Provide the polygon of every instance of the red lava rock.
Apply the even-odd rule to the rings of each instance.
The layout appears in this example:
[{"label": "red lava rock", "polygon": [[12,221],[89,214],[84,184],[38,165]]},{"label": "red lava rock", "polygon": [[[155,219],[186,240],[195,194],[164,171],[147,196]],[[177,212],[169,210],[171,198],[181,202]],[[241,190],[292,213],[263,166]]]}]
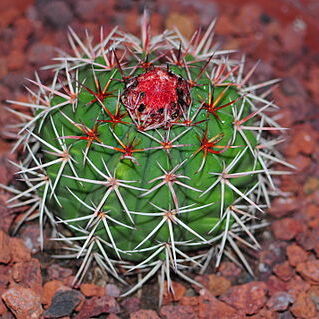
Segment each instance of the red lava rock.
[{"label": "red lava rock", "polygon": [[274,221],[272,225],[272,229],[276,238],[282,240],[290,240],[294,238],[298,233],[302,232],[303,228],[301,223],[298,221],[292,218],[285,218],[278,220]]},{"label": "red lava rock", "polygon": [[266,283],[267,285],[269,295],[271,296],[276,293],[279,292],[288,290],[287,289],[287,283],[275,276],[270,276],[267,281]]},{"label": "red lava rock", "polygon": [[130,319],[160,319],[160,318],[154,310],[146,310],[142,309],[138,311],[131,314],[130,315]]},{"label": "red lava rock", "polygon": [[224,277],[230,280],[231,281],[235,280],[238,276],[239,277],[242,271],[242,269],[235,264],[231,262],[225,261],[227,262],[222,262],[219,267],[218,272]]},{"label": "red lava rock", "polygon": [[12,258],[12,262],[30,261],[31,259],[31,255],[29,251],[26,247],[23,241],[19,238],[12,237],[10,240],[10,247]]},{"label": "red lava rock", "polygon": [[9,71],[16,70],[20,69],[24,67],[26,61],[25,54],[22,52],[17,50],[13,50],[10,54],[7,61],[8,61],[7,63],[8,69]]},{"label": "red lava rock", "polygon": [[49,308],[45,311],[44,316],[46,318],[59,318],[61,317],[70,315],[77,306],[82,302],[84,298],[82,294],[78,291],[74,290],[67,290],[65,291],[58,291],[52,300],[52,303]]},{"label": "red lava rock", "polygon": [[40,263],[38,259],[33,258],[29,261],[23,262],[19,262],[13,265],[12,270],[12,277],[15,282],[22,286],[33,289],[37,293],[41,294],[42,290],[42,282],[41,267]]},{"label": "red lava rock", "polygon": [[319,286],[313,286],[308,290],[307,294],[309,298],[313,301],[316,306],[317,312],[319,309]]},{"label": "red lava rock", "polygon": [[278,292],[274,294],[273,294],[266,304],[269,309],[273,311],[282,311],[287,309],[289,305],[289,304],[294,302],[294,297],[288,293],[286,292]]},{"label": "red lava rock", "polygon": [[94,284],[85,283],[80,285],[80,290],[86,297],[101,296],[105,295],[105,291],[104,287],[99,286]]},{"label": "red lava rock", "polygon": [[121,319],[121,318],[114,314],[111,314],[107,316],[106,319]]},{"label": "red lava rock", "polygon": [[105,288],[106,294],[106,295],[114,297],[119,297],[121,293],[120,288],[113,284],[107,284]]},{"label": "red lava rock", "polygon": [[61,266],[57,264],[53,264],[49,266],[47,270],[49,280],[59,280],[64,279],[72,275],[72,270],[68,268],[61,267]]},{"label": "red lava rock", "polygon": [[287,281],[286,290],[287,292],[296,298],[301,292],[306,292],[309,290],[310,286],[310,284],[302,279],[301,277],[296,275],[288,282]]},{"label": "red lava rock", "polygon": [[276,275],[281,279],[284,281],[288,281],[289,280],[293,277],[294,273],[293,269],[289,264],[288,262],[283,262],[285,263],[278,264],[274,266],[273,270]]},{"label": "red lava rock", "polygon": [[53,46],[43,43],[39,42],[35,42],[35,43],[31,45],[29,49],[27,54],[28,60],[28,62],[37,66],[42,66],[46,65],[50,63],[52,58],[54,58],[56,55],[55,51]]},{"label": "red lava rock", "polygon": [[7,234],[2,231],[0,231],[0,263],[2,263],[6,264],[10,262],[11,258],[11,251],[9,243],[10,243],[10,238]]},{"label": "red lava rock", "polygon": [[300,273],[302,277],[311,282],[311,283],[318,284],[319,282],[319,260],[312,260],[303,263],[299,263],[296,268],[296,271]]},{"label": "red lava rock", "polygon": [[303,248],[298,245],[294,244],[292,244],[287,247],[286,251],[288,259],[289,262],[291,266],[295,267],[296,266],[300,263],[305,262],[308,258],[308,254]]},{"label": "red lava rock", "polygon": [[201,295],[198,299],[198,319],[215,319],[219,318],[228,319],[242,319],[243,317],[236,309],[229,305],[219,300],[215,297],[210,294],[206,291],[201,291]]},{"label": "red lava rock", "polygon": [[254,314],[258,312],[258,310],[262,308],[266,302],[266,295],[267,287],[265,283],[261,282],[251,282],[246,284],[231,287],[226,294],[221,296],[220,299],[224,301],[238,310],[246,314]]},{"label": "red lava rock", "polygon": [[121,302],[121,306],[129,313],[135,312],[139,310],[140,309],[140,305],[141,301],[139,298],[135,297],[130,297],[125,299]]},{"label": "red lava rock", "polygon": [[300,233],[296,238],[296,240],[300,246],[301,246],[306,250],[310,250],[314,249],[316,245],[319,241],[319,228],[315,228],[317,229],[312,229],[307,231],[307,232]]},{"label": "red lava rock", "polygon": [[29,223],[31,224],[26,224],[22,226],[19,230],[19,236],[23,241],[25,245],[32,254],[36,253],[41,252],[40,231],[39,225],[35,223]]},{"label": "red lava rock", "polygon": [[307,217],[307,219],[312,220],[310,219],[314,219],[318,217],[319,217],[319,208],[318,206],[314,204],[310,204],[309,206],[308,204],[304,212],[304,213]]},{"label": "red lava rock", "polygon": [[288,159],[289,163],[290,163],[295,166],[298,171],[301,172],[305,170],[311,165],[312,161],[310,157],[302,154],[298,154],[297,156],[292,158],[290,156]]},{"label": "red lava rock", "polygon": [[269,213],[273,216],[279,218],[285,216],[290,213],[299,208],[300,204],[300,202],[298,202],[297,198],[293,197],[278,197],[273,200],[271,208],[269,209]]},{"label": "red lava rock", "polygon": [[71,289],[64,285],[62,281],[54,280],[52,281],[46,282],[43,286],[43,290],[41,298],[42,305],[43,304],[47,306],[50,306],[51,304],[52,299],[58,290],[62,290]]},{"label": "red lava rock", "polygon": [[308,195],[313,193],[319,190],[319,178],[311,176],[309,177],[308,177],[303,187],[303,189],[304,193]]},{"label": "red lava rock", "polygon": [[197,317],[193,310],[192,306],[187,306],[183,305],[183,306],[178,305],[172,306],[174,305],[166,305],[161,308],[160,312],[161,318],[166,319],[197,319]]},{"label": "red lava rock", "polygon": [[194,16],[190,15],[187,15],[175,12],[170,12],[165,22],[165,25],[167,29],[171,29],[175,27],[177,27],[180,31],[186,38],[190,38],[195,31]]},{"label": "red lava rock", "polygon": [[2,298],[9,309],[13,312],[17,319],[39,319],[43,311],[41,306],[40,297],[32,290],[28,288],[20,287],[15,287],[8,290],[3,294],[2,293]]},{"label": "red lava rock", "polygon": [[213,274],[209,274],[211,275],[198,276],[194,279],[205,286],[213,296],[219,296],[227,292],[228,289],[230,288],[231,284],[230,280],[226,279],[227,278],[217,275]]},{"label": "red lava rock", "polygon": [[296,301],[294,303],[290,309],[293,314],[297,317],[301,319],[306,319],[315,317],[317,313],[315,305],[311,299],[309,298],[305,292],[301,292],[297,297]]},{"label": "red lava rock", "polygon": [[164,286],[163,303],[164,305],[172,302],[179,301],[184,295],[186,291],[186,287],[181,284],[177,282],[173,281],[172,282],[172,286],[174,293],[173,293],[170,291],[168,291],[167,282],[165,282]]},{"label": "red lava rock", "polygon": [[73,14],[67,2],[59,0],[55,0],[57,1],[50,1],[41,6],[41,16],[52,25],[57,28],[62,28],[66,26],[71,22],[73,18]]},{"label": "red lava rock", "polygon": [[101,314],[106,313],[117,313],[121,310],[118,304],[115,299],[115,298],[108,296],[104,296],[102,297],[93,297],[84,301],[83,305],[80,310],[78,314],[73,318],[76,319],[86,319],[91,317],[98,316]]}]

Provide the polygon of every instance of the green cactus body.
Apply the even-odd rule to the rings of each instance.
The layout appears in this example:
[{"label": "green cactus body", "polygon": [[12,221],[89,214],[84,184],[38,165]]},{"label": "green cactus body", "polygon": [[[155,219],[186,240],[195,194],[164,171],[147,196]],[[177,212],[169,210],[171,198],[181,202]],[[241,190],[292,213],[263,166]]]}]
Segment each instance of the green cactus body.
[{"label": "green cactus body", "polygon": [[[276,82],[270,81],[254,86],[245,86],[250,75],[243,77],[243,61],[231,61],[218,51],[214,53],[205,43],[211,39],[212,24],[202,39],[189,44],[179,33],[167,33],[151,38],[144,19],[142,42],[131,35],[113,32],[96,47],[84,45],[71,29],[71,42],[76,57],[65,56],[59,64],[52,86],[45,86],[38,80],[32,82],[40,88],[34,104],[19,103],[35,109],[35,118],[24,125],[19,143],[27,144],[29,154],[19,167],[23,176],[36,175],[38,179],[27,179],[30,190],[14,197],[33,196],[39,199],[40,225],[47,216],[55,229],[60,222],[69,227],[75,235],[70,239],[58,231],[61,240],[78,243],[71,249],[84,258],[85,265],[79,270],[84,273],[93,258],[102,267],[119,279],[115,266],[119,263],[129,270],[151,268],[143,283],[160,268],[168,281],[169,267],[179,274],[182,269],[203,264],[210,254],[196,255],[198,250],[219,248],[218,263],[227,241],[244,263],[249,268],[236,243],[242,230],[250,239],[240,241],[252,247],[259,247],[253,236],[255,213],[263,208],[262,203],[270,204],[266,188],[273,185],[271,177],[274,173],[269,168],[273,161],[290,166],[281,159],[277,160],[273,148],[276,142],[268,143],[263,131],[282,129],[263,111],[274,105],[261,96],[256,95],[255,90]],[[81,55],[77,46],[85,51]]]}]

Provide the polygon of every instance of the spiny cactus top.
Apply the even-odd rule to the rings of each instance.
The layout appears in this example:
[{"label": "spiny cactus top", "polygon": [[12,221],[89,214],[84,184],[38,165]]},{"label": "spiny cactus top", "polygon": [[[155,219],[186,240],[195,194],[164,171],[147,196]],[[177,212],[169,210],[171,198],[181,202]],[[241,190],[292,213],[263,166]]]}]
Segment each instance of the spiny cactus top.
[{"label": "spiny cactus top", "polygon": [[[248,84],[254,68],[244,75],[244,58],[239,61],[226,57],[231,51],[218,51],[212,46],[213,22],[203,36],[197,32],[189,42],[177,31],[167,31],[151,38],[147,22],[144,16],[141,39],[114,29],[105,39],[101,31],[101,41],[95,48],[88,37],[84,42],[70,29],[69,37],[74,56],[66,54],[58,59],[52,84],[44,86],[38,77],[30,82],[38,88],[36,92],[30,90],[31,103],[13,102],[33,109],[33,117],[19,113],[23,121],[17,146],[22,145],[26,155],[18,166],[22,177],[28,185],[28,189],[17,194],[11,201],[22,197],[31,206],[30,215],[35,209],[39,211],[41,230],[45,220],[49,220],[57,240],[62,240],[70,244],[71,256],[85,257],[76,279],[81,278],[93,260],[118,279],[117,265],[126,271],[151,269],[134,290],[161,268],[161,276],[170,282],[169,269],[187,279],[182,270],[192,267],[204,267],[215,254],[219,263],[223,250],[232,257],[231,248],[250,269],[237,243],[258,247],[251,231],[262,224],[254,216],[269,204],[268,188],[275,188],[271,176],[279,173],[269,169],[273,161],[286,165],[272,147],[281,140],[267,140],[263,132],[281,129],[269,115],[276,105],[266,100],[271,91],[263,89],[278,80],[252,85]],[[56,226],[61,223],[68,226],[73,233],[72,237]],[[241,238],[239,233],[246,233],[247,238]],[[262,95],[255,94],[261,89]]]}]

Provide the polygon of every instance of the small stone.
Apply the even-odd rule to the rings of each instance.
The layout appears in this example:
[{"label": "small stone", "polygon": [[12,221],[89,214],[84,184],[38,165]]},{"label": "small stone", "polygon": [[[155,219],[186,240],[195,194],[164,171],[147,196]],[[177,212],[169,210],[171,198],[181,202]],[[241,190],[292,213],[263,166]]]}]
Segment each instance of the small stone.
[{"label": "small stone", "polygon": [[85,283],[80,285],[80,290],[86,297],[101,296],[105,295],[105,290],[103,287],[93,284]]},{"label": "small stone", "polygon": [[306,292],[309,290],[310,286],[310,284],[302,279],[300,276],[296,275],[288,282],[287,283],[286,287],[286,291],[290,294],[295,298],[302,292]]},{"label": "small stone", "polygon": [[303,248],[296,244],[292,244],[287,247],[286,251],[288,259],[289,262],[291,266],[295,267],[300,263],[305,262],[308,258],[308,254]]},{"label": "small stone", "polygon": [[291,312],[297,317],[301,319],[309,319],[314,317],[317,313],[315,305],[311,299],[309,298],[305,292],[301,292],[298,296],[295,302],[291,308],[290,309]]},{"label": "small stone", "polygon": [[49,306],[51,305],[52,299],[55,295],[58,290],[62,290],[71,289],[63,285],[65,284],[61,281],[55,280],[47,282],[43,285],[43,291],[41,299],[42,304]]},{"label": "small stone", "polygon": [[73,318],[76,319],[85,319],[97,316],[104,313],[117,313],[121,310],[118,304],[115,299],[115,298],[108,296],[104,296],[102,297],[93,297],[84,301],[83,305],[80,310],[78,314]]},{"label": "small stone", "polygon": [[39,42],[35,42],[35,43],[31,45],[27,53],[27,55],[29,63],[33,64],[37,66],[42,66],[46,65],[50,63],[51,59],[55,57],[55,51],[53,46],[43,43]]},{"label": "small stone", "polygon": [[319,190],[319,178],[311,176],[312,177],[308,177],[303,187],[304,192],[308,195],[313,193],[318,190]]},{"label": "small stone", "polygon": [[267,302],[267,307],[273,311],[283,311],[287,309],[290,303],[292,303],[294,300],[293,296],[286,292],[278,292],[274,294],[273,294],[269,300]]},{"label": "small stone", "polygon": [[235,264],[231,262],[225,261],[227,262],[222,262],[219,267],[218,271],[221,275],[222,276],[231,281],[232,281],[239,277],[242,271],[242,269]]},{"label": "small stone", "polygon": [[35,258],[32,258],[31,260],[23,262],[19,262],[13,265],[12,272],[12,277],[15,282],[25,287],[33,289],[36,292],[40,295],[42,291],[42,281],[41,266],[39,260]]},{"label": "small stone", "polygon": [[190,38],[194,32],[195,31],[194,18],[194,17],[187,15],[175,12],[171,12],[168,16],[165,23],[167,29],[172,29],[176,26],[180,31],[186,38]]},{"label": "small stone", "polygon": [[280,218],[294,211],[299,208],[300,204],[300,202],[294,197],[278,197],[273,200],[271,208],[269,209],[269,213],[273,216],[275,217]]},{"label": "small stone", "polygon": [[242,319],[243,315],[239,313],[236,309],[226,303],[219,300],[204,290],[205,291],[201,291],[201,296],[197,299],[199,299],[198,304],[198,318],[209,319],[215,319],[219,318],[228,319]]},{"label": "small stone", "polygon": [[312,301],[313,301],[316,306],[317,311],[319,311],[319,286],[313,286],[308,290],[307,294]]},{"label": "small stone", "polygon": [[131,314],[130,315],[130,319],[160,319],[160,318],[154,310],[146,310],[142,309],[138,311]]},{"label": "small stone", "polygon": [[44,18],[53,26],[57,28],[62,28],[70,24],[73,18],[73,14],[68,4],[64,1],[57,0],[55,1],[50,1],[45,4],[41,6],[41,13]]},{"label": "small stone", "polygon": [[167,305],[163,307],[162,307],[160,311],[161,318],[166,319],[196,319],[198,318],[194,312],[192,307],[183,305],[184,306],[178,305],[174,305],[176,306],[171,305]]},{"label": "small stone", "polygon": [[275,276],[270,276],[267,281],[266,284],[267,284],[268,292],[270,296],[274,295],[275,293],[287,290],[287,283]]},{"label": "small stone", "polygon": [[172,281],[172,288],[174,292],[168,291],[167,283],[166,280],[164,286],[163,303],[164,305],[173,302],[179,301],[184,295],[186,291],[186,287],[178,282]]},{"label": "small stone", "polygon": [[288,262],[283,262],[285,263],[278,264],[274,266],[273,271],[278,277],[284,281],[288,281],[289,280],[293,277],[294,273],[293,269],[289,264]]},{"label": "small stone", "polygon": [[31,261],[31,256],[30,252],[26,247],[22,239],[13,237],[10,240],[10,247],[12,259],[12,262]]},{"label": "small stone", "polygon": [[110,296],[115,297],[115,298],[120,296],[121,292],[118,286],[117,286],[113,284],[107,284],[105,288],[106,295]]},{"label": "small stone", "polygon": [[228,289],[230,288],[231,284],[230,280],[226,279],[225,277],[213,274],[209,274],[211,275],[198,276],[194,279],[205,286],[213,296],[219,296],[227,292]]},{"label": "small stone", "polygon": [[121,306],[126,310],[126,312],[130,313],[138,311],[140,309],[140,305],[141,301],[139,298],[135,297],[128,297],[130,298],[126,298],[121,302]]},{"label": "small stone", "polygon": [[45,311],[44,316],[46,318],[57,318],[70,315],[73,311],[80,303],[84,298],[82,294],[78,291],[74,290],[69,290],[65,291],[58,291],[54,297],[53,297],[51,306]]},{"label": "small stone", "polygon": [[39,319],[43,311],[41,306],[40,297],[32,290],[28,288],[20,287],[15,287],[8,290],[3,294],[2,293],[2,298],[9,309],[13,312],[17,319]]},{"label": "small stone", "polygon": [[231,287],[226,294],[221,296],[220,300],[224,301],[238,310],[244,313],[249,315],[257,313],[259,309],[263,307],[266,302],[266,294],[267,288],[265,283],[261,282],[251,282],[246,284]]},{"label": "small stone", "polygon": [[24,67],[26,61],[25,54],[22,52],[18,50],[13,50],[10,54],[8,58],[8,64],[7,62],[8,69],[9,71],[18,70]]},{"label": "small stone", "polygon": [[297,272],[299,272],[303,278],[304,278],[312,283],[317,284],[319,283],[319,260],[312,260],[303,263],[299,263],[296,268]]},{"label": "small stone", "polygon": [[73,273],[71,269],[62,267],[60,265],[56,264],[53,264],[49,266],[47,270],[48,276],[50,280],[59,280],[64,279],[72,275],[72,273]]},{"label": "small stone", "polygon": [[302,232],[303,228],[301,223],[298,221],[292,218],[285,218],[278,220],[274,221],[272,225],[272,229],[276,238],[282,240],[290,240],[294,238],[298,233]]},{"label": "small stone", "polygon": [[0,232],[0,263],[8,264],[10,262],[11,258],[11,251],[9,243],[10,243],[10,238],[5,232],[1,231]]}]

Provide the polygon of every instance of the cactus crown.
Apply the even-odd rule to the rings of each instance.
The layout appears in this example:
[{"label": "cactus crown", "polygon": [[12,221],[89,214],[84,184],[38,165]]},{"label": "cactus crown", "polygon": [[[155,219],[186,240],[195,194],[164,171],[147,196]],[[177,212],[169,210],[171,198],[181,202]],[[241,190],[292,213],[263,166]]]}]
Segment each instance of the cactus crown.
[{"label": "cactus crown", "polygon": [[[31,103],[12,102],[33,109],[32,117],[19,113],[23,121],[16,147],[23,146],[26,155],[22,162],[16,165],[29,188],[20,192],[10,200],[22,198],[35,204],[30,212],[37,210],[40,219],[41,235],[45,220],[50,221],[55,239],[70,243],[70,257],[83,257],[84,261],[75,279],[81,281],[92,260],[123,283],[117,269],[129,271],[150,269],[141,281],[126,294],[137,289],[160,269],[161,282],[166,278],[170,289],[170,270],[191,281],[182,271],[195,267],[204,269],[211,257],[217,255],[217,266],[224,252],[233,258],[233,252],[241,259],[247,269],[251,270],[239,248],[238,243],[257,249],[258,244],[253,235],[253,230],[263,225],[254,216],[269,204],[268,188],[274,188],[272,175],[285,173],[269,169],[272,163],[277,162],[288,166],[274,149],[279,139],[268,140],[263,132],[283,129],[268,115],[277,106],[266,100],[271,91],[263,89],[277,81],[273,80],[255,85],[248,84],[255,67],[244,76],[244,57],[239,61],[228,58],[229,51],[217,51],[212,44],[214,21],[203,36],[197,32],[189,42],[177,31],[170,31],[151,37],[146,16],[143,17],[141,39],[114,29],[94,47],[90,38],[83,41],[70,29],[69,39],[74,55],[65,55],[57,59],[52,85],[43,85],[39,78],[31,82],[39,90],[31,92]],[[67,225],[74,233],[70,238],[57,224]],[[248,238],[241,238],[239,233],[245,233]],[[256,89],[264,92],[257,96]]]}]

